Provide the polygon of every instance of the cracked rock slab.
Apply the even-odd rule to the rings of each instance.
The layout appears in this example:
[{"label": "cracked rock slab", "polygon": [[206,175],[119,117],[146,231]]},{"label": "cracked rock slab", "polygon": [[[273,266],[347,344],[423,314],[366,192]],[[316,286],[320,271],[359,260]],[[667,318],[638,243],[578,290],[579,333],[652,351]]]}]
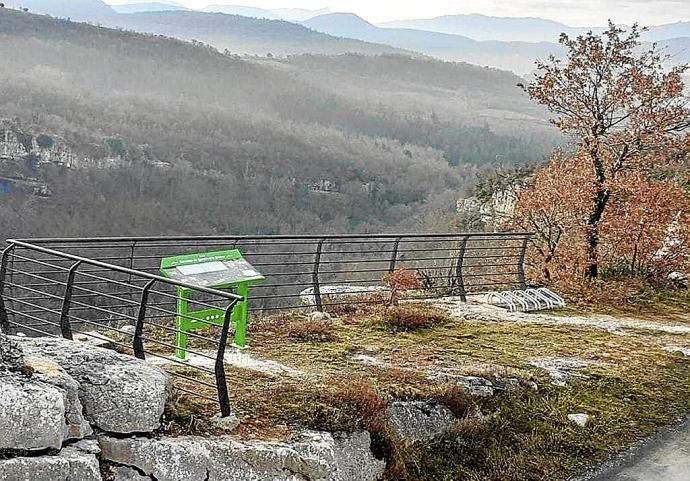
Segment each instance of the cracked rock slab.
[{"label": "cracked rock slab", "polygon": [[102,481],[99,463],[94,453],[85,452],[77,447],[67,447],[56,456],[17,457],[0,461],[0,481]]},{"label": "cracked rock slab", "polygon": [[398,401],[390,404],[387,413],[389,421],[398,436],[411,441],[427,441],[445,432],[451,428],[457,420],[454,414],[445,406],[421,401]]},{"label": "cracked rock slab", "polygon": [[0,372],[20,372],[24,367],[24,359],[23,352],[16,342],[0,332]]},{"label": "cracked rock slab", "polygon": [[112,481],[150,481],[153,479],[150,477],[141,475],[138,471],[130,467],[124,466],[112,466],[109,473]]},{"label": "cracked rock slab", "polygon": [[554,385],[562,387],[566,386],[569,381],[574,380],[585,380],[590,378],[588,376],[577,371],[586,367],[596,364],[595,362],[577,358],[538,358],[528,361],[531,365],[546,371],[551,378]]},{"label": "cracked rock slab", "polygon": [[39,381],[57,387],[63,391],[65,395],[65,420],[67,424],[67,439],[80,439],[90,435],[93,429],[83,415],[83,407],[79,399],[79,384],[63,369],[56,363],[45,359],[32,356],[28,356],[25,360],[26,364],[32,371],[32,381]]},{"label": "cracked rock slab", "polygon": [[494,385],[490,380],[480,377],[458,375],[442,371],[433,371],[427,377],[427,379],[434,381],[454,384],[463,387],[470,395],[478,397],[489,397],[494,395]]},{"label": "cracked rock slab", "polygon": [[[226,437],[220,438],[189,437],[152,439],[138,437],[119,439],[103,436],[99,438],[102,459],[133,470],[137,475],[160,481],[185,481],[190,479],[213,481],[262,481],[266,480],[281,481],[373,481],[379,479],[385,467],[384,463],[374,458],[370,450],[370,438],[368,433],[335,436],[328,433],[305,433],[300,438],[288,443],[255,441],[245,442]],[[132,471],[120,470],[131,477]]]},{"label": "cracked rock slab", "polygon": [[113,351],[63,339],[53,338],[18,338],[14,338],[23,350],[26,356],[34,356],[51,361],[59,366],[79,384],[79,399],[83,405],[85,418],[94,425],[107,432],[124,434],[150,432],[160,427],[160,422],[168,392],[170,379],[168,374],[160,369],[145,362]]},{"label": "cracked rock slab", "polygon": [[64,390],[41,382],[35,382],[19,375],[1,375],[0,380],[0,449],[29,450],[59,449],[68,436],[68,428],[66,422],[66,412],[67,396]]}]

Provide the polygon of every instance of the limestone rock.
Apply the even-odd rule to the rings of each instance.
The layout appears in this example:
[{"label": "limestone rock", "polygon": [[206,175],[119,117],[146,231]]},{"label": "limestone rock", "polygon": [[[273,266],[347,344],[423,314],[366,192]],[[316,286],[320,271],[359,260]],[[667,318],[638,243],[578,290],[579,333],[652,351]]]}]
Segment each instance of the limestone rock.
[{"label": "limestone rock", "polygon": [[[381,477],[384,467],[383,462],[375,459],[370,450],[370,439],[368,433],[351,434],[334,436],[328,433],[304,433],[300,438],[289,443],[253,441],[245,442],[226,437],[216,438],[189,437],[152,439],[138,437],[121,439],[102,436],[99,440],[102,451],[101,459],[123,466],[133,468],[136,473],[161,481],[181,481],[191,479],[214,481],[226,481],[230,480],[255,481],[271,480],[276,481],[373,481]],[[126,475],[131,477],[133,472],[125,470],[121,475],[123,481],[127,480]]]},{"label": "limestone rock", "polygon": [[385,461],[376,459],[371,451],[371,437],[367,431],[352,433],[333,433],[333,437],[335,445],[334,449],[335,453],[336,475],[334,479],[342,481],[377,480],[381,478],[386,467]]},{"label": "limestone rock", "polygon": [[121,466],[114,466],[110,468],[110,473],[112,481],[151,481],[151,477],[146,477],[142,475],[137,471],[131,467]]},{"label": "limestone rock", "polygon": [[[376,294],[385,294],[389,292],[389,288],[382,286],[368,286],[346,285],[326,285],[320,287],[321,300],[324,306],[341,303],[348,302],[360,301],[364,298]],[[316,298],[314,288],[309,288],[300,292],[300,299],[305,306],[316,306]]]},{"label": "limestone rock", "polygon": [[413,441],[426,441],[432,439],[450,429],[457,420],[453,413],[446,406],[420,401],[398,401],[390,404],[387,413],[389,421],[395,431],[400,437]]},{"label": "limestone rock", "polygon": [[35,382],[19,375],[0,375],[0,449],[32,450],[59,449],[64,441],[68,436],[68,430],[66,422],[66,393],[59,388],[39,382]]},{"label": "limestone rock", "polygon": [[63,458],[55,456],[41,456],[37,457],[20,457],[4,460],[0,460],[0,481],[66,481],[69,474],[69,461]]},{"label": "limestone rock", "polygon": [[330,320],[331,320],[331,315],[329,314],[330,313],[317,311],[310,314],[310,320],[316,322],[324,322]]},{"label": "limestone rock", "polygon": [[65,394],[65,418],[68,428],[67,439],[80,439],[91,434],[92,430],[90,425],[83,415],[83,407],[79,399],[79,384],[63,369],[55,362],[41,358],[32,356],[26,357],[26,365],[33,371],[32,380],[40,381],[57,387],[63,390]]},{"label": "limestone rock", "polygon": [[530,364],[546,371],[552,379],[554,385],[564,387],[570,380],[581,380],[588,379],[588,376],[577,371],[593,364],[593,362],[578,358],[537,358],[529,361]]},{"label": "limestone rock", "polygon": [[427,377],[430,380],[445,382],[456,384],[465,388],[470,395],[480,397],[489,397],[494,395],[494,389],[495,387],[491,381],[482,377],[458,375],[441,371],[436,371],[429,374]]},{"label": "limestone rock", "polygon": [[0,332],[0,372],[4,372],[8,371],[15,372],[20,372],[24,367],[24,357],[21,349],[16,342]]},{"label": "limestone rock", "polygon": [[94,454],[85,452],[77,447],[68,447],[55,456],[19,457],[4,460],[0,460],[0,481],[102,481],[98,459]]},{"label": "limestone rock", "polygon": [[588,424],[590,417],[588,414],[577,413],[579,414],[568,414],[567,417],[569,421],[579,426],[580,427],[584,427]]},{"label": "limestone rock", "polygon": [[58,338],[14,338],[26,354],[51,360],[62,368],[79,383],[79,398],[84,408],[84,416],[94,425],[105,431],[116,433],[127,433],[150,432],[158,428],[167,396],[170,376],[160,369],[140,360],[108,350]]}]

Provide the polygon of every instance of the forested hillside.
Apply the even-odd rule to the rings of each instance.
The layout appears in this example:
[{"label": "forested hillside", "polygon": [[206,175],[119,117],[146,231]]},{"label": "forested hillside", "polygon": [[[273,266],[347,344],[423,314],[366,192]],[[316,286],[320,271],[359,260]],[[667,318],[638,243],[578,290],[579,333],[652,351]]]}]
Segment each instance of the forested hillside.
[{"label": "forested hillside", "polygon": [[[40,200],[23,194],[1,194],[0,229],[6,235],[61,235],[157,233],[380,231],[395,228],[435,228],[435,220],[452,213],[456,200],[472,185],[476,172],[489,165],[537,162],[559,139],[543,119],[543,114],[523,97],[512,74],[466,65],[400,56],[300,56],[287,59],[241,58],[205,46],[162,37],[128,33],[0,8],[0,118],[11,119],[14,129],[23,135],[44,136],[70,147],[81,160],[79,169],[46,165],[36,175],[51,186],[52,197]],[[107,170],[97,166],[99,159],[115,160]],[[437,228],[446,229],[445,219]]]},{"label": "forested hillside", "polygon": [[307,53],[338,54],[353,52],[373,54],[390,53],[413,53],[388,45],[378,44],[351,38],[340,38],[315,31],[298,24],[276,19],[255,18],[231,14],[193,11],[160,11],[137,13],[107,17],[98,20],[105,25],[136,31],[165,35],[187,40],[195,40],[210,44],[222,50],[227,49],[234,53],[258,55],[283,55]]}]

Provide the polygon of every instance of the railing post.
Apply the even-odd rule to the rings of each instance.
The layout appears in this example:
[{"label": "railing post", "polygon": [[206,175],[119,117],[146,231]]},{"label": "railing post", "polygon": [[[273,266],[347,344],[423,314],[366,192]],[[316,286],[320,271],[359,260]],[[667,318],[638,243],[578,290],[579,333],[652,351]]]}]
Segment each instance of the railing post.
[{"label": "railing post", "polygon": [[142,291],[133,340],[133,348],[134,356],[139,359],[145,360],[145,353],[142,336],[143,334],[143,327],[146,314],[147,303],[148,301],[149,291],[155,282],[155,280],[150,280],[144,287]]},{"label": "railing post", "polygon": [[67,282],[65,288],[65,292],[61,309],[60,326],[62,336],[66,339],[73,340],[73,336],[69,313],[75,275],[77,270],[83,261],[78,261],[71,266],[68,272]]},{"label": "railing post", "polygon": [[215,375],[221,413],[221,417],[227,417],[232,414],[227,387],[224,358],[232,316],[232,312],[238,301],[234,301],[225,309],[224,318],[215,365]]},{"label": "railing post", "polygon": [[526,278],[524,265],[526,252],[528,244],[530,237],[526,236],[523,241],[521,248],[518,267],[518,273],[519,281],[520,285],[523,290],[527,288]]},{"label": "railing post", "polygon": [[397,237],[394,243],[393,250],[390,262],[389,268],[389,272],[392,273],[394,272],[396,267],[399,247],[399,245],[402,239],[401,237]]},{"label": "railing post", "polygon": [[457,281],[458,285],[458,291],[460,298],[463,302],[466,302],[466,290],[464,282],[463,270],[464,266],[464,261],[468,238],[468,236],[463,236],[460,241],[458,252],[458,257],[456,262],[455,271],[455,277]]},{"label": "railing post", "polygon": [[0,256],[0,332],[9,333],[10,327],[8,316],[5,305],[4,289],[5,287],[7,271],[7,267],[9,258],[9,252],[14,248],[14,244],[11,244],[3,250]]},{"label": "railing post", "polygon": [[312,280],[313,282],[314,296],[316,307],[318,312],[323,312],[323,306],[319,278],[320,262],[323,246],[325,239],[321,239],[317,244],[315,255],[314,266]]}]

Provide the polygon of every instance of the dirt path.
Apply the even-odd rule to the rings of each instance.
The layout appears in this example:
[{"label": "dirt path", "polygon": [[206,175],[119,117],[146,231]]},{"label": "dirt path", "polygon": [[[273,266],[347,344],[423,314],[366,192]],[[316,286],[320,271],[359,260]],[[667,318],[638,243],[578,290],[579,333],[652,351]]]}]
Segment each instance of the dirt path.
[{"label": "dirt path", "polygon": [[598,474],[579,481],[690,481],[690,417],[683,424],[677,427],[668,429],[619,460]]},{"label": "dirt path", "polygon": [[451,315],[458,318],[468,320],[508,322],[535,324],[553,324],[581,326],[616,331],[628,329],[635,329],[660,332],[668,334],[681,335],[690,334],[690,325],[679,323],[661,323],[637,319],[619,318],[604,315],[590,316],[559,316],[547,313],[536,314],[520,312],[509,312],[503,309],[484,304],[467,304],[455,298],[447,298],[440,300],[429,301],[438,307],[448,310]]}]

